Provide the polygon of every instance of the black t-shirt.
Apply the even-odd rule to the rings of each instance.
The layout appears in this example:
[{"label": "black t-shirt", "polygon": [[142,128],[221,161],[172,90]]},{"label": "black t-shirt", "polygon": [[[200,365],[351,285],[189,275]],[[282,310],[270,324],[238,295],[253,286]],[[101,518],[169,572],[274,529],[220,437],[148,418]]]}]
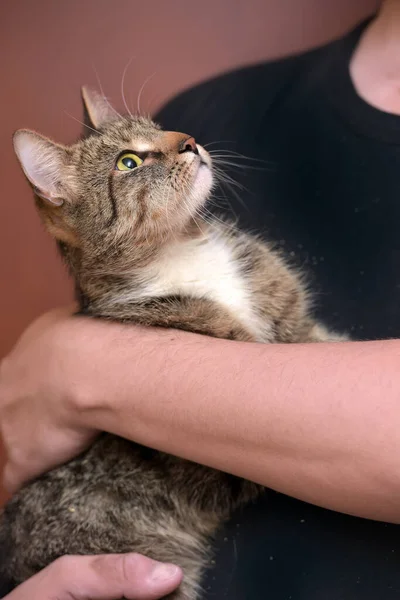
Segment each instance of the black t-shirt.
[{"label": "black t-shirt", "polygon": [[[366,24],[362,24],[344,38],[302,55],[246,68],[207,81],[178,96],[159,113],[157,119],[165,128],[190,133],[202,144],[216,143],[206,148],[231,150],[265,162],[250,161],[237,157],[233,160],[245,168],[230,168],[229,172],[246,190],[235,189],[240,198],[225,190],[232,208],[243,226],[263,233],[285,249],[290,258],[305,269],[316,296],[316,314],[329,326],[349,333],[356,339],[400,337],[400,117],[374,109],[357,95],[349,74],[349,60]],[[358,519],[314,507],[271,492],[261,501],[235,516],[218,538],[215,566],[206,576],[205,585],[207,599],[252,600],[386,600],[398,598],[400,593],[400,527]]]}]

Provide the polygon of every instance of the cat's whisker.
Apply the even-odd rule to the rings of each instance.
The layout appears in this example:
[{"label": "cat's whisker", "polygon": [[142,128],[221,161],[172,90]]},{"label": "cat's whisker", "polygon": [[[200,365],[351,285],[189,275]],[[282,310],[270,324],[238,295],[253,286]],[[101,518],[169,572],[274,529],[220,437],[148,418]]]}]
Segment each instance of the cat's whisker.
[{"label": "cat's whisker", "polygon": [[[194,223],[202,235],[203,231],[201,227],[196,219],[195,214],[191,214],[191,217]],[[185,199],[184,204],[185,202],[185,206],[188,206],[188,205]],[[189,207],[188,208],[188,210],[190,210]]]},{"label": "cat's whisker", "polygon": [[236,185],[241,189],[244,189],[242,184],[236,181],[224,168],[225,167],[229,168],[233,166],[236,168],[234,169],[240,168],[245,169],[250,168],[246,165],[238,165],[235,163],[230,162],[232,161],[226,161],[217,159],[213,161],[213,167],[215,171],[224,177],[232,183]]},{"label": "cat's whisker", "polygon": [[[166,215],[167,229],[172,236],[175,240],[177,239],[175,230],[171,226],[169,218],[169,205],[171,193],[174,189],[170,181],[168,184],[168,180],[170,177],[170,171],[160,184],[163,190],[162,199],[162,206],[165,206],[166,211]],[[176,194],[175,199],[176,201]]]},{"label": "cat's whisker", "polygon": [[[232,224],[228,225],[211,212],[204,206],[196,210],[199,216],[208,222],[210,218],[218,222],[226,228],[232,230],[233,226]],[[236,195],[235,190],[231,189],[232,183],[230,182],[238,183],[217,168],[216,180],[230,187],[230,191],[235,195],[239,201],[241,200],[239,195]],[[237,220],[237,218],[231,204],[228,199],[222,187],[220,186],[221,191],[224,195],[225,201],[229,209],[234,215]],[[192,180],[188,177],[183,177],[182,180],[183,184],[189,186]],[[214,204],[213,197],[211,196],[208,201],[209,203]],[[223,177],[227,177],[226,181]],[[246,209],[247,207],[243,202]],[[194,220],[198,226],[197,222]]]},{"label": "cat's whisker", "polygon": [[247,191],[245,187],[234,179],[225,173],[216,173],[216,179],[218,183],[225,184],[231,189],[235,188],[239,190],[240,192]]},{"label": "cat's whisker", "polygon": [[123,118],[121,114],[115,109],[109,101],[104,92],[100,79],[98,72],[94,64],[92,62],[92,67],[95,73],[96,78],[100,89],[100,92],[102,96],[105,100],[110,109],[115,113],[117,117],[121,119]]},{"label": "cat's whisker", "polygon": [[206,144],[203,144],[203,147],[206,148],[209,146],[221,143],[223,144],[226,143],[236,143],[232,140],[219,140],[211,142],[210,142]]},{"label": "cat's whisker", "polygon": [[243,201],[240,195],[235,188],[235,186],[241,190],[239,191],[245,191],[249,192],[247,189],[225,173],[216,167],[214,166],[215,177],[220,186],[221,192],[225,184],[229,190],[235,197],[239,203],[247,211],[249,210],[247,205]]},{"label": "cat's whisker", "polygon": [[225,148],[220,150],[209,150],[208,152],[211,157],[218,156],[225,156],[233,158],[240,158],[241,160],[245,160],[257,162],[262,163],[268,165],[273,161],[269,161],[250,156],[248,156]]},{"label": "cat's whisker", "polygon": [[98,133],[97,130],[91,127],[82,121],[78,119],[66,111],[64,111],[65,114],[74,120],[92,131],[97,134]]},{"label": "cat's whisker", "polygon": [[224,188],[224,184],[231,189],[228,182],[222,181],[222,177],[224,173],[214,165],[213,170],[215,177],[216,182],[219,186],[219,189],[223,197],[217,197],[214,192],[210,197],[208,201],[210,203],[216,205],[215,198],[222,200],[223,204],[223,210],[228,209],[234,216],[236,220],[239,220],[230,201],[226,194]]},{"label": "cat's whisker", "polygon": [[[213,195],[209,198],[208,203],[211,206],[215,206],[219,210],[223,211],[225,213],[227,212],[233,215],[236,220],[238,219],[237,215],[235,212],[231,202],[230,201],[223,190],[221,188],[221,192],[223,195],[223,197]],[[216,198],[222,202],[222,204],[218,204],[216,201]]]},{"label": "cat's whisker", "polygon": [[240,183],[236,181],[236,180],[221,169],[219,169],[217,165],[214,165],[213,167],[215,175],[216,175],[216,180],[219,182],[223,182],[231,184],[232,186],[236,186],[238,188],[242,191],[246,190],[247,191],[245,187]]},{"label": "cat's whisker", "polygon": [[[213,193],[209,196],[208,203],[217,208],[221,210],[226,210],[227,203],[229,205],[228,199],[223,191],[224,190],[220,190],[223,194],[223,198],[222,196],[218,196]],[[216,202],[219,201],[221,202]]]},{"label": "cat's whisker", "polygon": [[[181,200],[190,215],[190,212],[189,207],[186,201],[186,194],[189,190],[185,189],[188,187],[188,180],[184,173],[180,175],[180,182],[182,190],[182,195]],[[174,187],[174,192],[175,198],[176,200],[176,190]],[[187,233],[187,229],[185,226],[185,230]]]},{"label": "cat's whisker", "polygon": [[[165,206],[166,213],[165,213],[168,232],[175,238],[175,233],[173,229],[170,224],[169,215],[168,208],[169,210],[169,203],[171,191],[171,186],[167,184],[169,179],[170,173],[168,173],[161,181],[158,188],[162,190],[161,205],[163,207]],[[158,227],[157,223],[154,226],[156,230]]]},{"label": "cat's whisker", "polygon": [[207,223],[212,224],[216,222],[220,226],[225,229],[227,233],[233,234],[239,230],[235,222],[231,221],[227,222],[220,218],[216,215],[208,210],[205,205],[203,206],[201,216]]},{"label": "cat's whisker", "polygon": [[[181,200],[183,204],[187,210],[189,214],[191,213],[185,197],[184,194],[181,199]],[[185,233],[188,233],[188,225],[185,225],[184,230]],[[176,190],[174,190],[174,194],[175,200],[176,202]],[[196,222],[197,227],[199,227],[197,223]]]},{"label": "cat's whisker", "polygon": [[209,211],[203,206],[198,210],[198,214],[200,218],[204,220],[207,223],[211,224],[215,222],[219,223],[222,226],[227,228],[228,227],[226,223],[225,223],[215,215]]},{"label": "cat's whisker", "polygon": [[163,201],[162,199],[163,205],[165,201],[165,203],[167,227],[170,233],[175,237],[174,233],[169,220],[169,205],[170,197],[172,189],[172,186],[165,183],[168,179],[168,175],[164,180],[164,184]]},{"label": "cat's whisker", "polygon": [[[192,217],[193,221],[201,233],[203,233],[201,226],[199,224],[196,219],[195,215],[187,202],[185,195],[183,193],[182,200],[184,205],[187,209],[189,214],[191,214],[191,219]],[[181,179],[183,186],[187,188],[187,193],[190,194],[192,193],[191,186],[192,181],[190,177],[189,176],[184,174],[181,178]],[[197,208],[196,213],[199,212]]]},{"label": "cat's whisker", "polygon": [[226,185],[229,190],[233,195],[241,206],[247,211],[249,211],[248,207],[243,200],[241,196],[230,182],[224,181],[226,182],[222,182],[222,185]]},{"label": "cat's whisker", "polygon": [[[139,91],[137,99],[137,111],[140,116],[141,112],[141,109],[140,104],[142,95],[144,90],[146,86],[150,81],[156,74],[158,72],[154,72],[146,78]],[[149,118],[150,120],[150,117],[146,117]]]},{"label": "cat's whisker", "polygon": [[[242,161],[246,159],[241,159],[235,156],[227,155],[211,155],[212,161],[220,165],[225,165],[233,167],[236,169],[256,170],[265,171],[268,167],[266,162],[264,166],[259,166],[241,162],[236,162],[236,160]],[[247,159],[249,161],[252,159]]]},{"label": "cat's whisker", "polygon": [[128,113],[131,118],[134,118],[134,116],[130,110],[127,103],[125,93],[125,87],[124,89],[126,75],[129,68],[136,55],[132,55],[125,67],[123,71],[121,83],[121,93],[124,105]]},{"label": "cat's whisker", "polygon": [[199,213],[202,217],[203,216],[203,214],[206,219],[207,217],[211,219],[211,222],[215,221],[219,223],[222,226],[228,229],[232,229],[232,225],[227,223],[220,218],[216,215],[206,208],[206,206],[204,206],[199,209]]},{"label": "cat's whisker", "polygon": [[[213,161],[217,163],[217,165],[224,165],[229,167],[233,167],[236,169],[254,170],[258,170],[263,171],[267,167],[259,167],[247,164],[243,164],[231,161],[232,160],[226,160],[221,156],[213,156]],[[231,157],[226,157],[229,158]]]}]

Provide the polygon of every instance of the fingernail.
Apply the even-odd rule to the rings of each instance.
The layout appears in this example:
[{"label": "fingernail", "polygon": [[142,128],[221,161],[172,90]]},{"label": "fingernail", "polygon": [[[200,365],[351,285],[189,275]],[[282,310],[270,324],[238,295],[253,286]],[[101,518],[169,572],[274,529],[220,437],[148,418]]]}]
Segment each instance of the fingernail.
[{"label": "fingernail", "polygon": [[170,564],[158,564],[153,570],[151,574],[151,579],[154,581],[166,581],[171,579],[178,574],[179,569],[176,565]]}]

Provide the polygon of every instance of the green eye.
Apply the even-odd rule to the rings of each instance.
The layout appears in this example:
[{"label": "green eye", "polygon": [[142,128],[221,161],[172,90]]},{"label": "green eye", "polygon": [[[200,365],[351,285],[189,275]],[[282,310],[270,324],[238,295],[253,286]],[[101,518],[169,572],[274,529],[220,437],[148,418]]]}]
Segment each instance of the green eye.
[{"label": "green eye", "polygon": [[144,162],[136,155],[128,152],[121,155],[118,160],[116,164],[116,169],[120,171],[127,171],[132,170],[139,166]]}]

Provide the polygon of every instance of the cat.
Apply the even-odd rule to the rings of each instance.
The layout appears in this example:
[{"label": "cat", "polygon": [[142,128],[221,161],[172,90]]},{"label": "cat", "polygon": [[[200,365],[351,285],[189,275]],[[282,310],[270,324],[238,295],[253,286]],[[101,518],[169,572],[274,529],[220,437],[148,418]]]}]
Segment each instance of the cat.
[{"label": "cat", "polygon": [[[312,319],[309,295],[301,274],[287,265],[283,257],[264,241],[217,219],[204,218],[203,210],[212,192],[215,178],[210,154],[189,135],[164,131],[149,119],[139,116],[120,116],[100,93],[83,87],[82,95],[90,124],[89,133],[71,146],[58,145],[30,130],[18,130],[14,135],[14,148],[25,175],[33,188],[36,205],[45,227],[56,241],[76,284],[81,315],[145,325],[181,329],[200,334],[247,342],[280,343],[335,341],[343,339]],[[61,555],[134,551],[181,566],[185,576],[179,589],[171,595],[177,600],[197,600],[201,595],[201,575],[211,558],[213,534],[233,512],[265,491],[259,485],[104,433],[89,449],[79,457],[29,483],[6,504],[0,519],[3,579],[15,586]]]}]

